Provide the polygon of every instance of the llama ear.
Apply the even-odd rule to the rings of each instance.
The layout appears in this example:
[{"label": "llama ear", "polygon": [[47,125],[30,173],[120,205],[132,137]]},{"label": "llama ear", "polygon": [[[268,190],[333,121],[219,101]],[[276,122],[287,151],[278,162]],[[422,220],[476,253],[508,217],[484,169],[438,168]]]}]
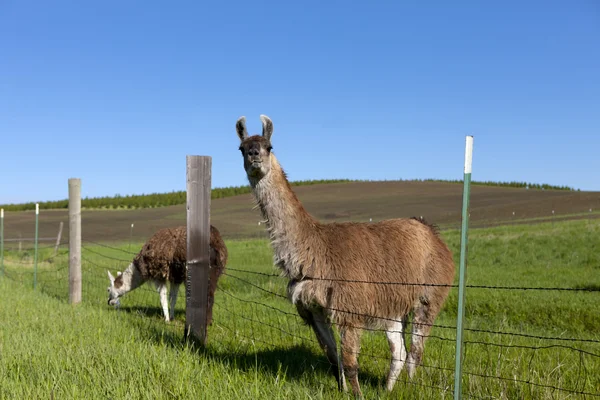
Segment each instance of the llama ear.
[{"label": "llama ear", "polygon": [[262,136],[265,137],[270,143],[272,132],[273,134],[273,123],[269,117],[265,115],[260,115],[260,118],[262,122],[263,127]]},{"label": "llama ear", "polygon": [[109,272],[111,271],[107,271],[109,279],[111,283],[111,285],[113,284],[115,279],[111,273]]},{"label": "llama ear", "polygon": [[237,120],[236,125],[236,129],[238,136],[242,142],[248,137],[248,135],[245,122],[245,116],[242,116]]}]

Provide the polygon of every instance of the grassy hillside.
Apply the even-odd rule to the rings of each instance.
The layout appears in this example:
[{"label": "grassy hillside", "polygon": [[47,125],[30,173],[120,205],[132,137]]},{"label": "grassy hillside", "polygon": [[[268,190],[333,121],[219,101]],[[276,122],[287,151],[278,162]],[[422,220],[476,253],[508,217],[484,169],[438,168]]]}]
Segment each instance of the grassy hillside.
[{"label": "grassy hillside", "polygon": [[[384,181],[378,182],[353,182],[297,186],[294,190],[307,210],[322,222],[365,221],[401,217],[422,216],[446,229],[460,225],[462,197],[462,185],[443,182]],[[600,192],[588,192],[548,190],[527,190],[520,188],[485,186],[473,186],[471,194],[471,222],[473,226],[491,226],[499,224],[528,222],[567,218],[594,218],[600,216]],[[158,208],[110,210],[83,210],[82,215],[83,241],[124,240],[145,240],[160,228],[186,224],[186,214],[185,204]],[[254,200],[251,193],[237,196],[216,199],[211,201],[211,221],[226,238],[265,238],[264,225],[257,224],[263,219],[258,210],[253,210]],[[35,213],[31,211],[5,212],[5,237],[15,240],[19,238],[33,238],[35,231]],[[60,222],[64,223],[63,240],[68,240],[68,210],[41,210],[39,218],[39,236],[48,239],[43,245],[50,245],[57,234]],[[13,241],[5,245],[18,246],[18,242]],[[22,246],[31,247],[31,240]]]},{"label": "grassy hillside", "polygon": [[[136,195],[120,195],[82,199],[82,207],[88,209],[128,209],[151,208],[185,204],[186,200],[186,191],[174,191],[169,193],[156,193]],[[474,185],[550,190],[559,190],[574,191],[572,187],[522,182],[508,182],[472,181]],[[250,186],[238,186],[234,187],[218,188],[212,189],[211,198],[217,199],[251,193]],[[342,179],[329,179],[327,180],[317,180],[295,181],[291,182],[292,186],[302,186],[322,184],[357,182],[367,182],[358,180]],[[40,209],[68,209],[68,199],[56,201],[45,201],[39,202]],[[7,211],[23,211],[35,209],[35,202],[28,203],[0,205]],[[437,182],[462,183],[462,181],[456,180],[449,181],[432,179],[412,180],[408,182]]]},{"label": "grassy hillside", "polygon": [[[65,254],[39,265],[39,292],[32,292],[31,254],[7,252],[7,275],[25,286],[0,277],[0,398],[237,398],[348,398],[338,394],[326,362],[311,332],[300,323],[293,307],[282,296],[287,282],[272,268],[272,254],[267,240],[227,240],[230,256],[227,274],[220,279],[215,308],[215,324],[209,328],[209,347],[197,352],[182,343],[185,300],[180,295],[176,320],[170,324],[163,323],[156,291],[143,287],[124,297],[119,312],[106,306],[107,269],[122,271],[141,242],[135,243],[131,251],[127,242],[114,249],[86,244],[83,251],[84,303],[76,308],[67,305],[67,258]],[[466,314],[465,395],[475,398],[563,399],[584,398],[579,392],[600,394],[600,221],[587,220],[471,230],[470,235],[468,285],[579,288],[597,291],[511,290],[468,288]],[[457,294],[454,288],[426,344],[424,364],[414,381],[407,382],[404,372],[391,397],[382,388],[389,361],[385,336],[379,331],[364,334],[359,377],[366,398],[451,399],[452,395]],[[442,232],[458,259],[459,231]],[[41,251],[41,260],[51,257],[51,248]]]}]

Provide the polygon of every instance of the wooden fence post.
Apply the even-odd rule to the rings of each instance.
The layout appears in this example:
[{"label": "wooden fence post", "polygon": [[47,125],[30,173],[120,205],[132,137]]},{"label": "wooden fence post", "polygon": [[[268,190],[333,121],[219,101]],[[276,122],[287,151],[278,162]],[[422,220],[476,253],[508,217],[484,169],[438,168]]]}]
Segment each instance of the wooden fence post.
[{"label": "wooden fence post", "polygon": [[211,189],[211,170],[212,158],[208,156],[186,156],[187,170],[187,263],[186,286],[186,307],[185,338],[199,343],[204,346],[207,339],[207,320],[210,250],[210,211]]},{"label": "wooden fence post", "polygon": [[70,178],[68,182],[69,184],[69,302],[72,304],[77,304],[81,302],[82,296],[81,252],[81,180],[78,178]]},{"label": "wooden fence post", "polygon": [[58,248],[59,247],[62,235],[63,227],[63,222],[61,221],[59,226],[59,230],[58,233],[54,250],[54,256],[58,255],[57,254]]}]

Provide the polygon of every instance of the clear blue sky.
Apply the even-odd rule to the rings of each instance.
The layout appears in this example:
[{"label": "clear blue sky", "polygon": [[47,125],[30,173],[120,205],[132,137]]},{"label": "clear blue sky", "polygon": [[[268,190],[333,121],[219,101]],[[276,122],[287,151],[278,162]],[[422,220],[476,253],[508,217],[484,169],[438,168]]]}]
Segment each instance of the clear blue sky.
[{"label": "clear blue sky", "polygon": [[585,190],[600,190],[600,3],[595,0],[552,1],[440,2],[428,7],[417,1],[241,1],[237,2],[51,1],[4,0],[0,2],[0,203],[66,199],[69,177],[82,177],[84,197],[185,190],[185,155],[192,154],[213,156],[213,187],[246,184],[234,126],[239,115],[246,115],[250,133],[260,133],[259,113],[267,114],[274,120],[273,148],[291,179],[346,178],[371,179],[462,178],[465,134],[474,134],[473,179],[531,181],[573,186]]}]

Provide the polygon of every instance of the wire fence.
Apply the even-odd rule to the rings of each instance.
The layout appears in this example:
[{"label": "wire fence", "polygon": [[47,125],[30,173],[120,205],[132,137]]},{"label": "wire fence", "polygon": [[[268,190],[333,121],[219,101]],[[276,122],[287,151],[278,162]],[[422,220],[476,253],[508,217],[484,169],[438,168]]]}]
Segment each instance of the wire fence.
[{"label": "wire fence", "polygon": [[[464,365],[468,367],[463,373],[467,381],[465,388],[471,387],[479,392],[472,397],[480,396],[483,387],[485,396],[493,398],[522,398],[527,395],[536,398],[576,395],[600,397],[600,384],[597,373],[600,369],[600,338],[562,337],[527,334],[519,332],[467,327],[465,341],[466,348]],[[258,296],[236,295],[221,286],[220,291],[226,299],[217,304],[221,312],[232,316],[221,323],[229,332],[241,332],[241,336],[253,341],[258,333],[268,329],[279,331],[271,334],[288,335],[293,343],[297,339],[315,346],[316,341],[309,335],[299,337],[289,320],[301,323],[300,317],[281,304],[286,296],[280,292],[267,288],[282,285],[274,285],[272,280],[284,279],[277,275],[239,269],[229,268],[226,274],[240,286],[239,293],[258,293]],[[435,323],[425,346],[426,359],[431,361],[418,367],[425,370],[422,379],[403,383],[415,385],[426,383],[427,389],[435,388],[444,393],[452,393],[452,386],[454,370],[453,360],[456,326]],[[591,305],[600,300],[597,295],[600,289],[553,287],[519,287],[467,285],[468,288],[489,290],[518,291],[522,290],[572,292],[595,296],[588,299]],[[361,351],[361,369],[384,376],[383,367],[372,365],[374,360],[390,360],[386,345],[380,341],[374,345],[362,345],[368,349],[377,349],[376,353]],[[359,282],[368,284],[385,285],[411,286],[423,284],[393,282]],[[240,276],[240,273],[269,279],[258,284]],[[273,316],[260,318],[263,313],[276,315],[278,323],[275,327],[265,324],[265,320],[274,320]],[[240,318],[251,323],[250,329],[235,324]],[[366,329],[368,336],[385,330]],[[251,297],[264,297],[263,301],[256,301]],[[373,336],[366,340],[377,341]],[[352,312],[335,309],[336,312]]]},{"label": "wire fence", "polygon": [[[600,398],[600,333],[584,329],[576,334],[577,328],[550,333],[528,319],[527,306],[542,309],[547,305],[549,312],[565,312],[560,318],[572,318],[577,326],[594,325],[587,318],[600,310],[600,286],[594,284],[577,286],[466,284],[467,291],[474,296],[473,301],[467,301],[467,309],[481,299],[497,304],[497,309],[473,308],[464,331],[464,354],[463,390],[465,398],[487,399],[538,398]],[[255,262],[244,263],[241,257],[229,264],[218,285],[214,308],[214,322],[209,334],[209,342],[231,355],[257,363],[261,369],[285,368],[287,372],[308,385],[334,391],[338,387],[331,373],[336,367],[327,361],[314,334],[301,318],[287,296],[287,279],[274,272],[270,264]],[[434,324],[425,344],[424,358],[415,378],[409,379],[404,372],[396,383],[406,398],[452,398],[454,386],[454,353],[456,337],[456,313],[457,285],[436,285],[425,282],[387,282],[310,277],[334,285],[353,284],[397,287],[398,291],[417,286],[448,286],[451,290],[446,306]],[[83,299],[85,303],[107,308],[108,269],[114,274],[125,269],[137,253],[126,245],[84,240],[82,246]],[[390,353],[384,329],[363,328],[364,332],[359,359],[361,385],[383,388],[390,361]],[[55,255],[53,245],[38,247],[37,277],[38,287],[42,292],[65,301],[68,297],[68,245],[61,242]],[[152,286],[145,285],[125,295],[120,310],[148,318],[163,318],[158,294]],[[4,276],[9,280],[26,284],[33,283],[34,266],[30,250],[4,249]],[[185,298],[181,292],[176,307],[176,320],[184,320]],[[522,319],[514,322],[507,316],[525,313]],[[589,308],[587,314],[575,315],[572,310],[583,310]],[[356,313],[351,310],[330,309],[339,313]],[[411,334],[405,338],[409,347]],[[500,311],[504,306],[506,316]],[[360,314],[366,318],[374,315]]]}]

